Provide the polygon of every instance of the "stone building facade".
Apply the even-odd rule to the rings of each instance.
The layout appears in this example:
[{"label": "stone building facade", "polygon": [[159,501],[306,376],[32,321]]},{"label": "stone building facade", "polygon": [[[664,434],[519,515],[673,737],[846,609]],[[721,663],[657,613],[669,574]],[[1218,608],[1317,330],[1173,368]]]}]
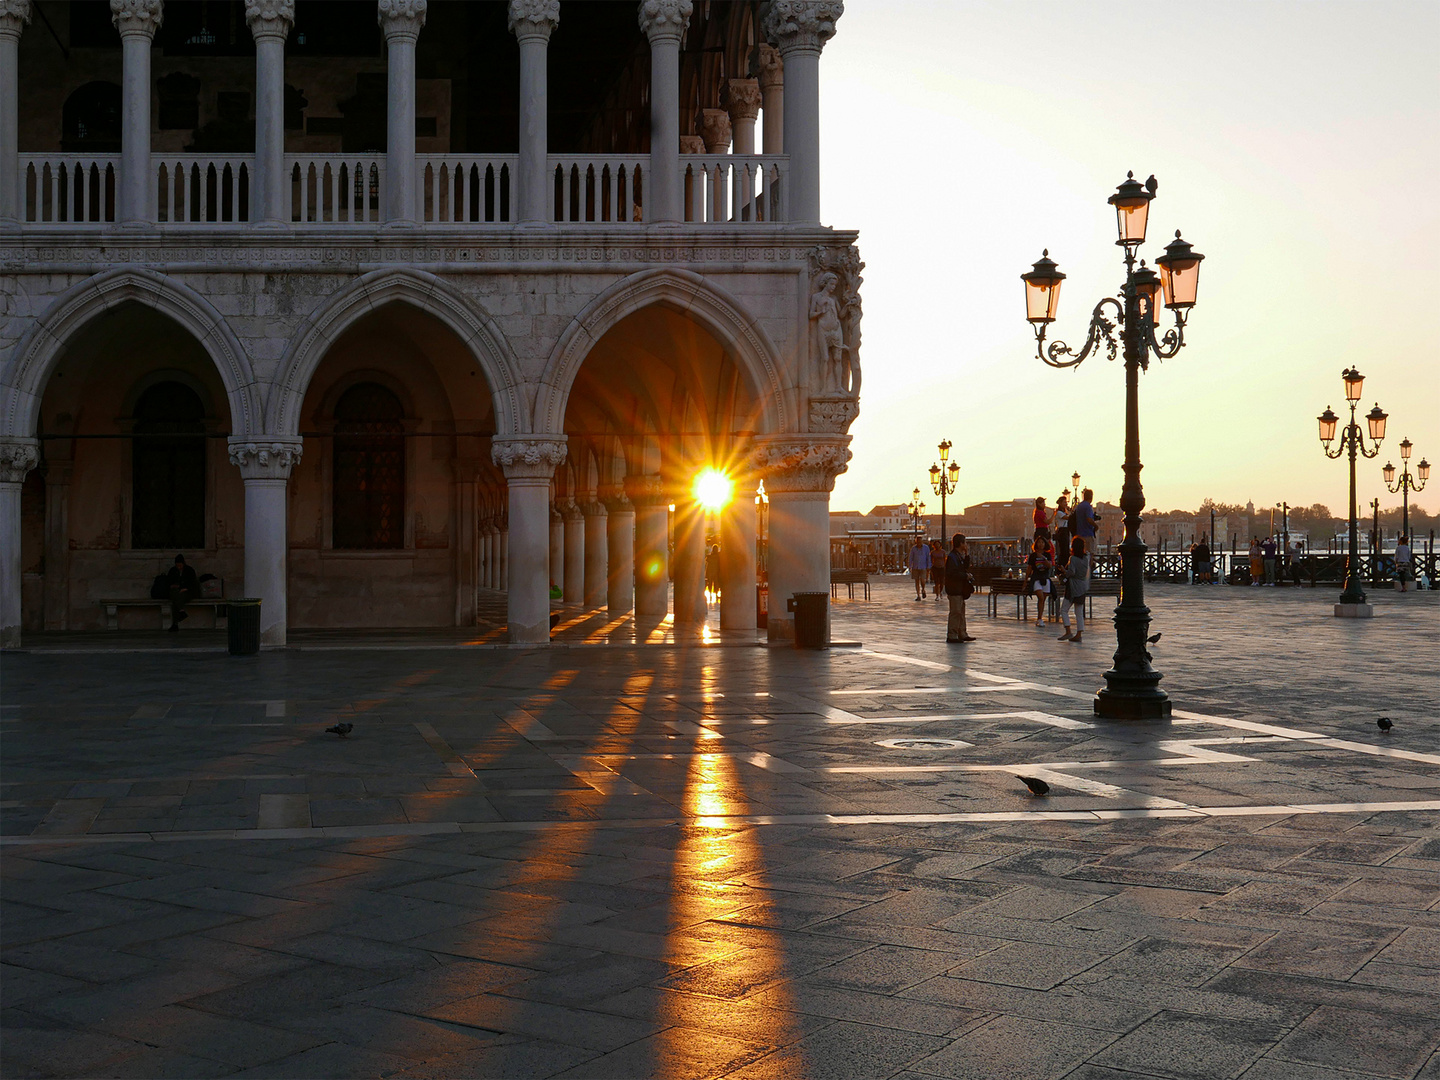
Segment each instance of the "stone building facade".
[{"label": "stone building facade", "polygon": [[[860,384],[860,269],[855,235],[820,223],[818,61],[844,7],[838,0],[562,4],[557,0],[315,4],[260,0],[202,5],[158,0],[109,0],[108,32],[93,3],[48,4],[44,29],[30,0],[0,0],[0,636],[12,646],[28,631],[98,628],[106,598],[142,597],[176,552],[224,580],[226,595],[261,598],[263,642],[284,645],[288,627],[473,626],[482,589],[505,592],[511,641],[547,642],[552,579],[570,602],[684,624],[703,621],[704,516],[692,492],[698,470],[718,467],[737,483],[721,523],[724,626],[755,627],[755,486],[767,488],[770,593],[828,588],[829,491],[847,464]],[[794,633],[778,602],[768,621],[772,638]]]}]

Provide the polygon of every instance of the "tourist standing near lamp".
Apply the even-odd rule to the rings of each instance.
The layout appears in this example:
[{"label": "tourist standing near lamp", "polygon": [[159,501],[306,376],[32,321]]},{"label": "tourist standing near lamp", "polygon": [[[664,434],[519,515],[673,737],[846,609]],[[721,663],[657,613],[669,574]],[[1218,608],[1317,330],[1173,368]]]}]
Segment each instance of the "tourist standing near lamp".
[{"label": "tourist standing near lamp", "polygon": [[931,568],[931,582],[934,599],[938,602],[946,590],[946,553],[941,542],[937,540],[930,543]]},{"label": "tourist standing near lamp", "polygon": [[1037,601],[1037,630],[1043,629],[1045,620],[1045,606],[1051,592],[1052,552],[1045,536],[1037,535],[1033,541],[1031,553],[1027,556],[1026,563],[1029,573],[1026,589],[1033,592]]},{"label": "tourist standing near lamp", "polygon": [[1398,539],[1394,554],[1395,568],[1395,577],[1400,586],[1399,591],[1408,592],[1408,583],[1413,577],[1413,555],[1408,536],[1402,535]]},{"label": "tourist standing near lamp", "polygon": [[1276,560],[1277,546],[1274,536],[1268,536],[1261,544],[1265,585],[1278,586],[1276,575]]},{"label": "tourist standing near lamp", "polygon": [[1067,563],[1071,554],[1070,542],[1073,535],[1073,516],[1068,503],[1068,497],[1063,494],[1058,498],[1054,516],[1054,540],[1057,556],[1057,566],[1062,567]]},{"label": "tourist standing near lamp", "polygon": [[1050,525],[1051,521],[1044,497],[1036,497],[1033,515],[1034,532],[1036,536],[1044,536],[1048,538],[1050,534]]},{"label": "tourist standing near lamp", "polygon": [[962,534],[954,534],[951,550],[946,557],[944,565],[944,587],[949,600],[949,615],[947,623],[947,643],[963,643],[976,640],[966,632],[965,602],[973,593],[974,585],[969,573],[971,564],[966,537]]},{"label": "tourist standing near lamp", "polygon": [[1081,502],[1075,508],[1075,522],[1074,531],[1075,535],[1086,541],[1087,552],[1094,551],[1098,520],[1093,509],[1093,490],[1087,487],[1083,489]]},{"label": "tourist standing near lamp", "polygon": [[925,598],[925,582],[929,572],[931,563],[930,550],[924,543],[921,538],[917,535],[908,556],[908,565],[916,590],[915,600],[919,601]]},{"label": "tourist standing near lamp", "polygon": [[[1089,560],[1084,539],[1077,537],[1071,541],[1071,548],[1064,575],[1064,597],[1061,604],[1060,611],[1064,632],[1058,640],[1081,643],[1084,625],[1084,606],[1089,587]],[[1075,630],[1072,635],[1070,625],[1070,612],[1073,606],[1075,614]]]}]

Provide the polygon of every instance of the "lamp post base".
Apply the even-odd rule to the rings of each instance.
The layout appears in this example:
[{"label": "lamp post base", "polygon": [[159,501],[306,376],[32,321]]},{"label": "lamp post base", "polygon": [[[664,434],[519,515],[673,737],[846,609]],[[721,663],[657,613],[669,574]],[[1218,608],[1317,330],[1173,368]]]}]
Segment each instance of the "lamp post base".
[{"label": "lamp post base", "polygon": [[1120,720],[1169,720],[1172,713],[1172,702],[1164,692],[1157,689],[1141,693],[1118,693],[1107,688],[1097,692],[1093,707],[1096,716],[1103,719]]},{"label": "lamp post base", "polygon": [[1334,615],[1338,618],[1373,618],[1374,607],[1367,603],[1336,603],[1334,607]]}]

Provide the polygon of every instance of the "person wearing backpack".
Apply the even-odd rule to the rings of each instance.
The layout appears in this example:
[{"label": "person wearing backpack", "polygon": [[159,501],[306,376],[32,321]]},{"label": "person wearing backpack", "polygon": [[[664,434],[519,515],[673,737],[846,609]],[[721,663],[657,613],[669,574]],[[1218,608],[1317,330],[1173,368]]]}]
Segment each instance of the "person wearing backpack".
[{"label": "person wearing backpack", "polygon": [[1026,586],[1027,591],[1033,592],[1037,601],[1037,630],[1043,630],[1045,622],[1045,607],[1051,593],[1051,574],[1053,566],[1052,551],[1045,536],[1037,534],[1034,539],[1031,552],[1025,562],[1029,573]]},{"label": "person wearing backpack", "polygon": [[974,582],[969,572],[971,563],[966,538],[963,534],[954,534],[951,550],[946,557],[944,567],[944,590],[949,600],[949,615],[947,625],[947,643],[964,643],[977,640],[966,632],[965,602],[974,593]]}]

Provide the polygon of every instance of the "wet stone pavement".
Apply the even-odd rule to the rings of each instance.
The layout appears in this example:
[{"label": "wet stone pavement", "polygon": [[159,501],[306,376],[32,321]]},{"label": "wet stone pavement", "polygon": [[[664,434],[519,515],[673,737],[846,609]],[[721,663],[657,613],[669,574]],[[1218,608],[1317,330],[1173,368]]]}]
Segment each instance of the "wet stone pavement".
[{"label": "wet stone pavement", "polygon": [[[1328,591],[1155,586],[1148,593],[1162,639],[1153,649],[1177,712],[1166,726],[1096,723],[1089,702],[1114,646],[1109,620],[1093,619],[1080,646],[1016,621],[1010,597],[993,620],[972,600],[970,646],[945,645],[943,606],[886,581],[869,600],[835,602],[835,635],[861,645],[808,654],[722,639],[641,647],[600,644],[584,625],[551,650],[497,648],[454,634],[312,639],[313,647],[230,659],[199,633],[151,652],[143,635],[44,644],[2,658],[0,1071],[7,1077],[821,1077],[1331,1080],[1440,1076],[1440,597],[1375,593],[1376,620],[1334,620]],[[1016,776],[1045,778],[1051,794],[1033,797]],[[339,720],[356,725],[346,740],[323,732]]]}]

